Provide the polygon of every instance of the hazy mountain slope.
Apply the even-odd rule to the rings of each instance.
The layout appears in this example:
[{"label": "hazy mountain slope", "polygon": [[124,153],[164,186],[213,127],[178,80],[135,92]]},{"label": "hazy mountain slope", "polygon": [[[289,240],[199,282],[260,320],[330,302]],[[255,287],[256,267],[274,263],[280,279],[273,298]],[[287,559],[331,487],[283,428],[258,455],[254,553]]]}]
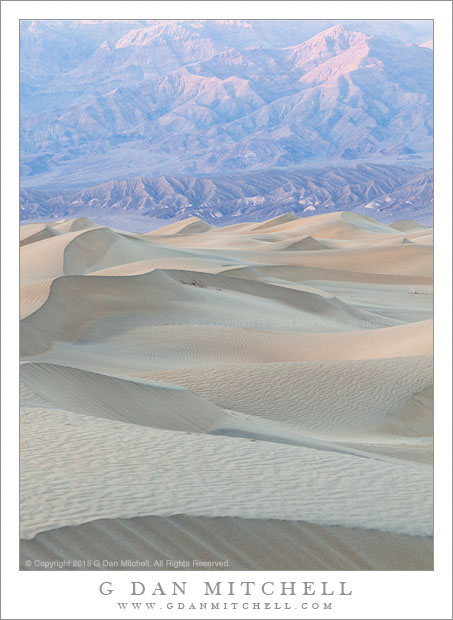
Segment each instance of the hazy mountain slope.
[{"label": "hazy mountain slope", "polygon": [[100,24],[97,30],[87,23],[73,22],[64,28],[53,22],[25,26],[22,38],[21,161],[23,187],[74,188],[126,177],[169,174],[173,176],[302,166],[311,161],[319,164],[341,160],[426,157],[432,145],[432,50],[419,46],[431,36],[425,29],[406,23],[354,23],[352,28],[328,22],[282,21],[168,21]]},{"label": "hazy mountain slope", "polygon": [[[46,82],[57,73],[66,73],[88,58],[104,41],[114,41],[133,31],[155,27],[157,29],[169,21],[163,20],[21,20],[20,27],[22,60],[21,65],[21,84],[41,84]],[[224,42],[225,47],[241,47],[255,45],[272,48],[294,45],[301,42],[338,23],[342,23],[356,31],[394,38],[402,42],[422,44],[432,39],[432,25],[418,20],[384,21],[316,20],[271,20],[257,20],[249,21],[231,20],[222,22],[201,20],[193,21],[185,20],[179,23],[206,32],[208,36]]]},{"label": "hazy mountain slope", "polygon": [[393,221],[405,216],[408,209],[421,222],[430,223],[432,211],[432,174],[408,167],[359,164],[353,167],[331,168],[308,170],[251,172],[233,175],[193,177],[141,177],[107,183],[79,191],[65,192],[53,192],[34,189],[21,191],[21,218],[26,219],[49,217],[57,218],[83,213],[111,214],[120,213],[125,217],[131,214],[166,219],[181,219],[192,216],[198,216],[208,221],[221,224],[251,220],[257,221],[291,211],[304,216],[343,209],[361,211],[382,221]]}]

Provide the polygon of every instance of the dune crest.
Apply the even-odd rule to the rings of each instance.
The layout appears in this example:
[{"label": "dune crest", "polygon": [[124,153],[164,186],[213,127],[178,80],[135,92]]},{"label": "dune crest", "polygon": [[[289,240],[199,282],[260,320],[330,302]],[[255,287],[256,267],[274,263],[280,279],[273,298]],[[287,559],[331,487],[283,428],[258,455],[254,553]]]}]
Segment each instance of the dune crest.
[{"label": "dune crest", "polygon": [[183,234],[202,233],[207,232],[213,229],[213,227],[197,217],[192,217],[181,220],[158,229],[156,231],[152,231],[147,234],[151,236],[159,234]]},{"label": "dune crest", "polygon": [[55,224],[55,228],[60,231],[67,232],[71,232],[84,230],[88,230],[93,228],[97,228],[100,226],[85,216],[73,219],[67,220],[61,220]]},{"label": "dune crest", "polygon": [[292,242],[283,249],[287,251],[311,251],[331,249],[327,243],[319,241],[309,235],[301,239]]},{"label": "dune crest", "polygon": [[20,247],[58,235],[59,231],[55,228],[47,224],[31,224],[21,227],[20,234]]},{"label": "dune crest", "polygon": [[21,366],[21,378],[31,390],[58,408],[108,419],[126,422],[148,427],[179,431],[191,431],[206,432],[213,429],[226,415],[223,411],[198,397],[185,388],[141,379],[125,379],[63,366],[48,364],[27,363]]},{"label": "dune crest", "polygon": [[300,217],[291,212],[286,213],[267,220],[261,224],[255,226],[253,229],[255,231],[267,230],[267,229],[284,224],[297,221],[301,219]]}]

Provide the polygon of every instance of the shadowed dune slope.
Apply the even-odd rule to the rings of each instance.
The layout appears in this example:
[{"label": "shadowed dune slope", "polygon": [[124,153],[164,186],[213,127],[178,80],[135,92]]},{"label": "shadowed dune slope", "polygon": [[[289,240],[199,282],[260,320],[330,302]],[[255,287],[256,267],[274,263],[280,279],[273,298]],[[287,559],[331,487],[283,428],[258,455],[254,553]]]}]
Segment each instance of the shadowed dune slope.
[{"label": "shadowed dune slope", "polygon": [[402,404],[391,418],[385,422],[387,429],[393,431],[396,435],[413,436],[433,436],[434,430],[433,409],[434,391],[432,385],[418,392],[415,392],[413,396]]},{"label": "shadowed dune slope", "polygon": [[[32,540],[22,540],[20,546],[21,568],[25,568],[25,560],[53,560],[98,558],[113,561],[132,559],[149,563],[140,570],[173,570],[166,562],[182,560],[189,563],[185,570],[432,570],[432,539],[377,531],[337,526],[324,526],[298,521],[247,519],[227,517],[192,517],[184,514],[171,517],[153,516],[112,520],[103,519],[77,526],[71,526],[40,533]],[[191,564],[194,558],[202,562],[217,562],[214,566],[204,567]],[[163,566],[153,566],[156,560],[163,560]],[[130,566],[123,566],[113,570],[131,570]]]},{"label": "shadowed dune slope", "polygon": [[[288,324],[293,325],[297,331],[310,330],[344,331],[372,324],[376,317],[370,313],[356,308],[331,295],[298,290],[216,274],[175,270],[155,270],[149,273],[135,276],[100,276],[93,278],[81,276],[66,276],[52,281],[47,301],[32,314],[23,319],[21,330],[22,354],[29,355],[40,353],[49,348],[54,340],[101,339],[135,325],[163,323],[218,325],[223,323],[238,326],[252,324],[255,316],[256,327],[268,325],[282,329]],[[379,326],[396,325],[398,321],[380,317]],[[72,303],[68,308],[68,298]]]},{"label": "shadowed dune slope", "polygon": [[324,242],[317,240],[310,236],[308,236],[301,239],[290,242],[290,243],[281,249],[288,251],[302,251],[325,250],[330,249],[331,246]]},{"label": "shadowed dune slope", "polygon": [[34,243],[22,248],[21,257],[21,283],[37,281],[46,277],[56,277],[64,275],[79,275],[128,263],[144,260],[168,258],[196,258],[201,256],[189,250],[173,248],[158,245],[143,236],[136,236],[125,233],[119,233],[107,227],[97,227],[72,231],[45,239],[38,245]]},{"label": "shadowed dune slope", "polygon": [[51,226],[47,224],[31,224],[20,227],[20,247],[46,239],[60,234],[58,230]]},{"label": "shadowed dune slope", "polygon": [[117,420],[157,428],[181,431],[196,431],[201,432],[211,430],[228,414],[184,388],[139,379],[129,380],[80,370],[73,368],[48,364],[25,363],[21,367],[21,378],[28,387],[56,407],[112,420]]},{"label": "shadowed dune slope", "polygon": [[401,219],[389,224],[389,227],[402,232],[412,232],[424,230],[428,230],[423,226],[417,222],[413,220],[407,219]]}]

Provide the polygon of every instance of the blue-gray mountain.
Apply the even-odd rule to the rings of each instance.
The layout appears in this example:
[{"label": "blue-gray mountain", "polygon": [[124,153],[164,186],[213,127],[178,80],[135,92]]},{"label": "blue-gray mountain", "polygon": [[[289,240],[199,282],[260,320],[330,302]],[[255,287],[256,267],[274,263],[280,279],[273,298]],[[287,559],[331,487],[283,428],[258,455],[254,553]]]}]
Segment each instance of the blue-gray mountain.
[{"label": "blue-gray mountain", "polygon": [[223,176],[183,177],[158,176],[154,177],[137,177],[119,181],[114,181],[86,189],[63,192],[34,189],[21,190],[21,219],[55,219],[85,215],[106,223],[106,218],[119,217],[123,220],[130,219],[134,230],[149,230],[151,218],[174,219],[197,216],[211,223],[222,225],[237,221],[260,221],[291,211],[301,216],[306,216],[338,210],[350,210],[369,215],[381,221],[388,222],[403,218],[414,217],[422,224],[432,225],[432,173],[411,167],[365,164],[357,164],[353,166],[307,170],[249,172]]},{"label": "blue-gray mountain", "polygon": [[160,23],[130,22],[23,22],[21,70],[21,157],[23,187],[67,188],[93,185],[111,180],[141,175],[187,175],[328,164],[340,160],[360,160],[380,157],[384,163],[401,156],[405,161],[430,154],[432,143],[432,50],[419,44],[430,35],[429,30],[414,30],[414,24],[379,22],[333,26],[320,22],[257,22],[177,21]]}]

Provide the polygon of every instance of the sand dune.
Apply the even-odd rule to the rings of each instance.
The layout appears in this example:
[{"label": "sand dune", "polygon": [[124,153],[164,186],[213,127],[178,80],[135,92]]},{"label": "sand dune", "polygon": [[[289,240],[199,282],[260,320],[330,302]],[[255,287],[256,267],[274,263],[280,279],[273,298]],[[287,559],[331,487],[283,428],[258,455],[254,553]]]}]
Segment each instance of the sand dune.
[{"label": "sand dune", "polygon": [[205,258],[204,256],[182,249],[174,249],[160,246],[143,237],[139,238],[128,234],[118,233],[107,227],[99,227],[91,229],[82,229],[69,232],[45,239],[38,246],[35,242],[23,248],[21,254],[21,283],[32,282],[51,277],[58,277],[64,275],[80,275],[137,261],[167,258]]},{"label": "sand dune", "polygon": [[78,275],[100,270],[131,262],[156,258],[184,257],[191,258],[193,254],[184,250],[174,250],[163,247],[157,246],[152,242],[144,238],[116,232],[108,228],[100,228],[86,231],[71,242],[65,250],[64,259],[64,274],[69,275]]},{"label": "sand dune", "polygon": [[432,285],[433,280],[431,276],[420,276],[389,274],[370,273],[359,271],[349,271],[332,268],[324,268],[283,264],[275,265],[260,265],[252,268],[236,266],[231,271],[225,270],[225,273],[233,277],[243,277],[247,279],[258,279],[269,276],[291,281],[316,281],[351,282],[379,284],[425,284]]},{"label": "sand dune", "polygon": [[[368,247],[358,247],[339,249],[331,249],[328,253],[319,251],[291,252],[287,251],[282,255],[277,256],[276,251],[270,256],[270,252],[257,251],[241,252],[242,260],[248,258],[251,263],[266,263],[315,268],[352,272],[353,273],[421,277],[429,278],[432,273],[433,252],[430,246],[419,244],[395,244],[390,247],[386,245],[376,245]],[[229,250],[221,250],[226,255]],[[232,258],[239,255],[231,253]]]},{"label": "sand dune", "polygon": [[120,276],[127,275],[138,275],[150,272],[155,269],[185,270],[194,271],[198,271],[206,273],[217,273],[232,268],[239,267],[242,265],[235,265],[233,261],[229,261],[207,258],[190,258],[185,256],[181,257],[158,258],[122,264],[92,272],[88,275]]},{"label": "sand dune", "polygon": [[408,220],[387,226],[355,213],[338,212],[302,218],[289,213],[264,222],[249,222],[218,229],[194,216],[144,235],[98,225],[86,218],[26,225],[21,229],[21,537],[21,560],[74,559],[93,554],[98,558],[228,560],[230,570],[429,570],[432,566],[432,231]]},{"label": "sand dune", "polygon": [[[290,426],[276,421],[220,409],[180,386],[137,379],[127,379],[58,365],[27,363],[21,367],[22,405],[54,410],[61,409],[110,420],[116,420],[153,428],[180,431],[206,433],[295,446],[355,456],[392,463],[401,464],[397,458],[363,450],[359,446],[341,445],[309,436],[295,426]],[[134,402],[133,412],[128,411],[129,402]]]},{"label": "sand dune", "polygon": [[[214,227],[208,224],[199,218],[197,217],[191,217],[158,229],[157,235],[163,235],[202,233],[212,230]],[[151,236],[155,233],[153,231],[144,236]]]},{"label": "sand dune", "polygon": [[410,232],[422,230],[426,230],[426,228],[413,220],[407,219],[401,219],[403,220],[398,220],[390,224],[389,223],[389,227],[399,231],[406,232]]},{"label": "sand dune", "polygon": [[27,363],[21,366],[21,379],[29,389],[56,407],[112,420],[118,420],[149,427],[182,431],[195,431],[202,432],[214,429],[226,415],[223,411],[182,387],[138,379],[130,380],[84,371],[69,367],[46,364]]},{"label": "sand dune", "polygon": [[41,232],[47,228],[47,227],[52,228],[45,223],[31,223],[29,224],[25,224],[20,227],[19,236],[20,242],[24,241],[31,236]]},{"label": "sand dune", "polygon": [[432,266],[433,256],[431,247],[411,245],[397,245],[391,248],[382,246],[376,246],[365,249],[360,248],[348,250],[331,250],[331,259],[323,253],[316,253],[319,255],[309,257],[304,253],[304,258],[298,264],[308,264],[315,267],[324,267],[333,263],[348,271],[357,271],[367,273],[406,275],[429,277],[432,272]]},{"label": "sand dune", "polygon": [[51,226],[46,224],[29,224],[21,227],[20,234],[20,247],[58,235],[59,231]]},{"label": "sand dune", "polygon": [[433,234],[432,232],[426,235],[417,235],[417,237],[413,237],[417,243],[428,245],[433,245]]},{"label": "sand dune", "polygon": [[[111,520],[99,520],[77,526],[69,526],[40,533],[32,540],[21,540],[20,567],[27,571],[25,560],[42,561],[100,559],[101,566],[95,570],[106,570],[103,561],[110,562],[109,570],[172,570],[176,561],[188,562],[181,570],[433,570],[432,538],[416,537],[373,530],[335,526],[324,526],[298,521],[246,519],[227,517],[192,517],[185,514],[171,517],[153,516]],[[200,562],[217,563],[205,565],[193,564],[194,559]],[[114,566],[121,559],[127,560],[124,565]],[[141,566],[134,565],[135,560],[143,562]]]},{"label": "sand dune", "polygon": [[308,234],[316,238],[339,239],[357,239],[370,237],[376,234],[392,234],[393,231],[386,226],[377,222],[369,217],[349,212],[338,212],[334,213],[318,215],[307,218],[303,218],[280,216],[261,224],[253,230],[265,230],[274,232],[279,231],[279,232],[288,231]]},{"label": "sand dune", "polygon": [[292,222],[300,222],[301,218],[297,216],[293,213],[287,213],[268,220],[261,224],[256,225],[252,230],[255,231],[267,230],[271,228]]},{"label": "sand dune", "polygon": [[[373,241],[369,244],[353,242],[334,247],[330,238],[317,238],[310,230],[298,230],[296,236],[274,242],[264,241],[240,235],[213,234],[212,236],[206,234],[183,237],[171,236],[155,236],[156,240],[174,250],[213,251],[224,260],[232,260],[250,265],[278,265],[320,268],[364,275],[364,279],[373,274],[382,276],[432,278],[433,251],[427,243],[402,244],[403,237],[398,233],[396,237],[387,232],[376,238],[376,234],[369,238]],[[302,253],[297,247],[297,241],[308,236],[307,232],[320,243],[326,244],[324,249],[331,245],[329,253],[306,248]],[[422,239],[427,242],[426,233]],[[296,242],[295,248],[290,247]],[[278,251],[285,248],[285,252]]]},{"label": "sand dune", "polygon": [[21,248],[20,257],[20,271],[21,285],[33,282],[38,282],[44,279],[55,278],[64,275],[64,255],[66,247],[78,236],[84,231],[75,231],[46,238],[38,243],[29,244]]},{"label": "sand dune", "polygon": [[429,386],[414,394],[410,399],[402,404],[395,413],[390,420],[386,420],[386,424],[387,428],[392,430],[396,435],[405,436],[409,435],[429,437],[433,435],[433,386]]},{"label": "sand dune", "polygon": [[88,522],[98,518],[124,518],[149,515],[166,516],[185,514],[196,516],[228,516],[265,519],[303,520],[319,524],[366,528],[405,534],[427,536],[432,535],[431,494],[424,490],[432,487],[430,466],[416,467],[406,461],[390,462],[355,455],[266,441],[253,441],[247,438],[162,430],[63,411],[24,407],[21,424],[23,443],[21,447],[21,537],[29,539],[41,531]]},{"label": "sand dune", "polygon": [[54,226],[57,230],[67,232],[79,231],[91,229],[101,227],[93,221],[88,218],[84,217],[80,217],[78,218],[58,221]]},{"label": "sand dune", "polygon": [[[391,417],[419,391],[432,385],[432,358],[428,356],[416,357],[367,360],[348,360],[313,362],[286,362],[197,369],[186,369],[145,373],[150,378],[188,387],[220,407],[284,422],[300,427],[305,432],[326,438],[372,437],[374,433],[395,435]],[[384,402],[379,396],[383,384],[389,392]],[[407,420],[408,434],[412,436],[411,421]]]},{"label": "sand dune", "polygon": [[23,284],[20,288],[20,318],[22,319],[34,312],[43,305],[48,298],[50,292],[50,288],[54,278],[50,278],[48,279],[40,280],[26,284]]},{"label": "sand dune", "polygon": [[293,241],[281,249],[288,251],[304,251],[323,250],[330,249],[331,246],[324,242],[317,240],[310,236],[306,236],[299,240]]},{"label": "sand dune", "polygon": [[53,342],[52,347],[44,352],[25,359],[63,365],[71,361],[71,365],[78,368],[110,374],[120,374],[126,371],[130,374],[164,370],[218,367],[278,362],[288,362],[373,359],[423,356],[432,353],[432,320],[388,328],[331,334],[252,330],[243,328],[179,325],[177,329],[171,325],[146,325],[131,328],[95,342]]},{"label": "sand dune", "polygon": [[[286,330],[289,326],[295,331],[348,331],[377,325],[381,327],[397,325],[399,321],[356,308],[333,295],[277,286],[262,282],[230,277],[222,273],[214,274],[177,270],[155,270],[149,273],[133,276],[100,276],[93,278],[78,276],[68,276],[57,278],[51,282],[47,300],[32,314],[23,319],[21,332],[22,354],[27,355],[39,354],[51,347],[53,341],[100,340],[139,325],[178,323],[182,324],[217,325]],[[68,298],[73,300],[69,309],[67,304]]]}]

